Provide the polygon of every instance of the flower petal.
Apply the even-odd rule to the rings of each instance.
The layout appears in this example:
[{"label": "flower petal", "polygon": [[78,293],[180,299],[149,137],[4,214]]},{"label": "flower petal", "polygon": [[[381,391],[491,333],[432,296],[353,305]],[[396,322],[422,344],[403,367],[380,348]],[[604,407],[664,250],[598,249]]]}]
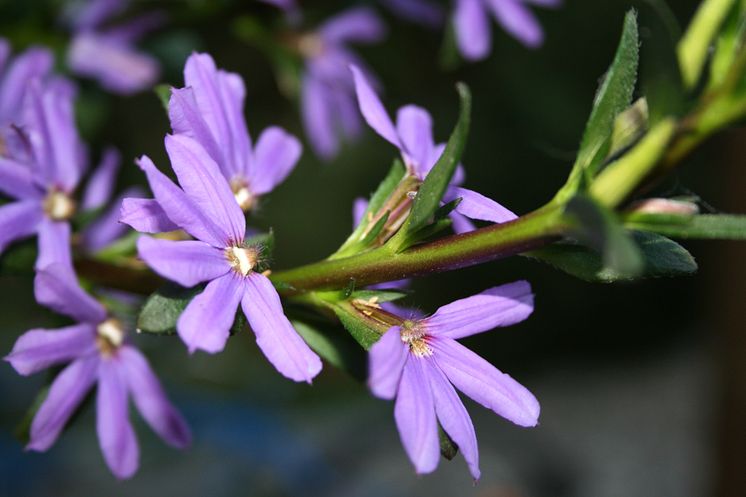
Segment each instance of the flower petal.
[{"label": "flower petal", "polygon": [[332,90],[328,88],[324,82],[312,75],[307,74],[302,78],[301,87],[301,111],[304,128],[309,141],[316,154],[325,160],[329,160],[336,155],[339,149],[339,140],[333,113],[333,107],[334,101],[331,95]]},{"label": "flower petal", "polygon": [[184,310],[177,323],[177,332],[187,346],[190,353],[200,349],[210,353],[216,353],[223,350],[229,335],[229,331],[235,319],[235,314],[244,291],[244,282],[232,272],[211,281],[206,287],[204,291],[195,297]]},{"label": "flower petal", "polygon": [[258,273],[251,273],[247,279],[245,293],[242,300],[242,308],[256,337],[257,344],[267,358],[282,375],[295,381],[305,381],[309,383],[320,371],[322,367],[321,361],[317,354],[312,351],[295,330],[285,315],[277,292],[271,282],[264,276]]},{"label": "flower petal", "polygon": [[460,213],[471,219],[501,223],[507,222],[516,219],[518,216],[512,212],[491,199],[471,190],[454,186],[449,186],[443,199],[444,202],[449,202],[458,198],[462,199],[455,210]]},{"label": "flower petal", "polygon": [[454,24],[456,35],[456,40],[461,53],[467,60],[479,60],[484,58],[489,54],[491,46],[491,29],[488,16],[483,7],[482,0],[457,0],[454,18]]},{"label": "flower petal", "polygon": [[127,383],[122,365],[116,356],[102,359],[99,366],[99,378],[96,402],[96,425],[99,442],[105,461],[116,478],[125,479],[133,476],[137,469],[139,462],[139,449],[135,434],[129,419]]},{"label": "flower petal", "polygon": [[95,350],[95,330],[91,324],[80,324],[54,330],[34,329],[26,332],[18,338],[10,354],[5,358],[19,374],[24,376],[32,374],[58,364],[68,362],[77,357],[81,357]]},{"label": "flower petal", "polygon": [[59,263],[55,263],[38,270],[34,282],[35,297],[38,302],[60,313],[71,317],[81,322],[97,324],[105,320],[107,314],[103,306],[81,288],[74,273],[70,267]]},{"label": "flower petal", "polygon": [[362,197],[359,197],[354,200],[353,205],[353,230],[361,223],[368,207],[368,200]]},{"label": "flower petal", "polygon": [[150,367],[146,359],[138,350],[131,346],[125,345],[119,349],[118,357],[124,370],[128,388],[140,413],[154,431],[169,445],[179,448],[185,448],[191,444],[191,434],[188,426],[181,415],[168,399],[159,381]]},{"label": "flower petal", "polygon": [[438,464],[440,455],[435,408],[429,380],[421,362],[426,359],[413,358],[405,364],[395,404],[395,419],[402,443],[418,474],[423,474],[433,472]]},{"label": "flower petal", "polygon": [[45,451],[54,444],[69,419],[83,400],[96,379],[99,361],[98,355],[76,360],[66,367],[54,380],[44,401],[35,415],[30,428],[30,440],[26,447],[27,449],[41,452]]},{"label": "flower petal", "polygon": [[47,48],[31,47],[18,57],[8,66],[1,83],[0,90],[0,120],[3,125],[18,120],[20,112],[29,88],[29,82],[38,78],[42,78],[49,74],[54,62],[53,56]]},{"label": "flower petal", "polygon": [[35,267],[38,269],[57,263],[72,269],[71,238],[71,228],[69,223],[65,221],[54,221],[45,216],[40,222],[38,226],[38,255]]},{"label": "flower petal", "polygon": [[33,171],[27,166],[14,161],[9,158],[0,156],[0,192],[12,198],[18,199],[31,198],[40,198],[43,194],[35,185]]},{"label": "flower petal", "polygon": [[156,168],[152,162],[147,156],[143,156],[137,162],[146,175],[152,190],[158,203],[169,219],[175,224],[196,238],[221,249],[227,246],[228,234],[222,229],[214,224],[192,200],[189,196]]},{"label": "flower petal", "polygon": [[185,287],[191,287],[205,281],[213,280],[222,276],[231,271],[230,266],[223,251],[200,241],[177,241],[157,239],[142,235],[137,242],[138,253],[148,266],[161,276],[176,282]]},{"label": "flower petal", "polygon": [[522,0],[489,0],[487,2],[498,21],[506,31],[528,47],[533,48],[539,47],[543,43],[544,37],[542,29],[537,20],[529,8],[523,4]]},{"label": "flower petal", "polygon": [[370,43],[379,41],[386,35],[386,28],[380,18],[372,9],[363,7],[349,9],[335,16],[326,22],[319,28],[318,33],[325,42],[333,44],[351,42],[355,42]]},{"label": "flower petal", "polygon": [[357,97],[361,113],[366,121],[378,134],[401,150],[403,147],[393,123],[378,96],[371,86],[362,72],[357,66],[350,66],[354,79]]},{"label": "flower petal", "polygon": [[479,458],[477,440],[473,424],[469,415],[455,390],[444,374],[436,364],[428,362],[429,370],[428,375],[432,391],[437,418],[444,430],[456,444],[468,464],[472,477],[476,480],[480,479]]},{"label": "flower petal", "polygon": [[426,326],[429,333],[435,336],[456,339],[466,337],[498,327],[508,326],[525,320],[533,311],[533,294],[529,283],[523,280],[491,288],[472,296],[455,301],[440,308],[431,316],[425,319]]},{"label": "flower petal", "polygon": [[432,3],[428,0],[381,0],[381,3],[393,13],[403,19],[429,27],[436,28],[442,25],[445,18],[445,11],[441,5]]},{"label": "flower petal", "polygon": [[538,422],[540,407],[538,401],[528,390],[508,375],[501,372],[478,355],[452,339],[439,337],[429,343],[435,351],[433,356],[440,368],[457,389],[490,410],[520,426],[533,428]]},{"label": "flower petal", "polygon": [[473,231],[478,228],[466,217],[455,210],[448,214],[450,219],[451,219],[453,231],[457,234],[465,233]]},{"label": "flower petal", "polygon": [[147,233],[159,233],[173,231],[180,229],[174,222],[170,220],[161,206],[155,199],[131,198],[124,198],[121,203],[119,217],[119,221],[128,225],[137,231]]},{"label": "flower petal", "polygon": [[390,400],[395,397],[406,361],[409,355],[408,347],[401,339],[399,326],[391,327],[369,350],[369,370],[368,385],[373,393],[377,397]]},{"label": "flower petal", "polygon": [[136,187],[131,187],[116,198],[105,211],[87,226],[81,233],[81,244],[87,253],[95,253],[107,247],[122,237],[129,231],[129,227],[120,222],[120,216],[122,203],[125,197],[135,196],[143,194],[142,188]]},{"label": "flower petal", "polygon": [[432,120],[430,114],[423,108],[413,105],[408,105],[399,109],[396,122],[398,135],[407,151],[407,155],[414,161],[415,170],[424,178],[433,164],[428,164],[434,145],[432,134]]},{"label": "flower petal", "polygon": [[2,253],[9,244],[23,238],[30,236],[36,232],[43,215],[40,203],[36,200],[28,200],[8,204],[0,206],[0,253]]},{"label": "flower petal", "polygon": [[201,144],[207,152],[219,165],[228,178],[236,171],[223,169],[224,165],[223,155],[211,131],[201,113],[196,101],[193,88],[188,87],[181,89],[172,88],[168,109],[169,117],[174,134],[182,134],[191,137]]},{"label": "flower petal", "polygon": [[244,239],[246,222],[243,212],[237,203],[227,180],[221,173],[217,165],[198,142],[184,135],[168,135],[165,140],[166,148],[174,170],[184,191],[215,225],[225,232],[227,240],[226,246],[232,243],[242,243]]},{"label": "flower petal", "polygon": [[121,156],[115,148],[111,147],[105,150],[100,163],[93,172],[86,186],[81,207],[87,211],[98,209],[104,206],[111,198],[121,161]]},{"label": "flower petal", "polygon": [[250,188],[253,194],[260,195],[270,192],[277,185],[284,181],[293,169],[301,155],[302,147],[298,139],[279,127],[270,127],[263,131],[259,137],[254,152],[254,163],[249,172],[248,179]]}]

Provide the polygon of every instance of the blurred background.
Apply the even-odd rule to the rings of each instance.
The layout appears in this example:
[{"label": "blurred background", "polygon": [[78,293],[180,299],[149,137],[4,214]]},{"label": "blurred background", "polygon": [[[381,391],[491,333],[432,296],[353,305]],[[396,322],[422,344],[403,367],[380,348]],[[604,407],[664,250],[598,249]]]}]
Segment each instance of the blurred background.
[{"label": "blurred background", "polygon": [[[44,374],[22,379],[4,362],[0,368],[0,496],[104,495],[256,496],[401,496],[462,495],[506,497],[746,496],[746,321],[743,310],[746,282],[743,244],[719,242],[684,242],[700,265],[698,275],[609,286],[584,283],[532,260],[519,257],[416,281],[410,303],[428,312],[452,300],[516,279],[529,279],[536,294],[536,312],[527,322],[464,340],[467,345],[535,392],[542,405],[541,425],[531,430],[520,429],[466,399],[480,442],[482,480],[474,487],[462,457],[442,462],[435,474],[417,478],[401,446],[393,420],[393,404],[372,398],[362,383],[328,365],[311,387],[286,381],[263,359],[248,332],[234,337],[222,355],[189,354],[177,338],[135,337],[194,430],[194,448],[183,453],[166,448],[132,411],[142,451],[140,472],[130,481],[116,482],[102,460],[95,435],[93,410],[90,406],[47,454],[26,453],[12,433],[45,380]],[[660,63],[644,47],[661,22],[648,2],[625,0],[569,0],[558,10],[535,9],[547,34],[544,47],[529,51],[493,24],[493,52],[486,61],[442,67],[443,32],[403,21],[378,8],[390,28],[387,40],[358,51],[381,78],[389,111],[409,102],[427,107],[434,117],[436,138],[445,140],[459,111],[454,82],[467,81],[474,95],[472,131],[465,155],[467,185],[521,214],[546,203],[567,176],[598,82],[613,57],[625,11],[633,6],[640,10],[643,67]],[[276,234],[275,269],[325,258],[345,239],[350,230],[352,199],[371,193],[387,171],[396,150],[366,129],[361,140],[345,147],[336,159],[323,164],[307,148],[294,174],[263,201],[253,223],[260,228],[273,228]],[[280,93],[269,59],[234,30],[234,20],[247,15],[270,27],[283,24],[279,12],[258,2],[236,0],[134,1],[132,10],[158,8],[168,12],[169,22],[142,45],[163,64],[162,81],[181,87],[183,62],[192,50],[211,52],[219,66],[243,75],[247,88],[246,116],[254,138],[268,125],[278,124],[303,138],[297,103]],[[154,92],[119,98],[105,92],[92,82],[82,81],[78,108],[81,133],[96,153],[109,144],[119,147],[126,161],[118,188],[145,183],[131,159],[145,153],[167,169],[162,137],[170,130],[166,114]],[[669,184],[690,189],[718,211],[746,213],[746,131],[733,129],[712,140],[685,161]],[[67,34],[58,21],[62,1],[0,0],[0,33],[19,50],[31,43],[49,43],[58,53],[61,71]],[[34,303],[30,275],[0,275],[0,350],[6,355],[16,338],[28,328],[59,326],[61,320]],[[306,26],[312,26],[354,2],[303,2]],[[676,19],[684,27],[699,2],[694,0],[670,1]]]}]

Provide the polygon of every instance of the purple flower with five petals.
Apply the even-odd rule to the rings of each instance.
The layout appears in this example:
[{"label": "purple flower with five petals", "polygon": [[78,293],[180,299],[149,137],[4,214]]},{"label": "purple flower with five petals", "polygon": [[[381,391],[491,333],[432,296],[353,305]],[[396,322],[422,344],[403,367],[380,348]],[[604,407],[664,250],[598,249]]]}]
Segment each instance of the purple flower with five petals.
[{"label": "purple flower with five petals", "polygon": [[147,13],[119,25],[106,27],[102,26],[109,20],[124,11],[129,4],[129,0],[89,0],[88,2],[76,5],[68,12],[75,35],[67,52],[67,61],[72,71],[79,75],[96,79],[106,89],[112,92],[125,95],[133,94],[153,86],[160,74],[160,67],[158,61],[150,55],[137,51],[135,44],[145,35],[163,24],[164,16],[159,12]]},{"label": "purple flower with five petals", "polygon": [[458,446],[475,480],[480,477],[478,449],[473,424],[454,387],[478,403],[520,426],[531,427],[537,425],[540,408],[538,401],[526,388],[456,341],[456,340],[498,327],[512,325],[525,319],[533,312],[533,295],[527,282],[519,281],[489,289],[481,293],[441,307],[432,316],[422,319],[406,319],[401,325],[390,328],[370,350],[369,363],[369,385],[374,395],[384,399],[396,399],[394,415],[397,426],[404,447],[417,472],[421,474],[434,471],[439,461],[438,423]]},{"label": "purple flower with five petals", "polygon": [[[328,20],[315,31],[301,36],[297,45],[305,60],[305,67],[301,83],[301,109],[303,122],[306,134],[316,154],[327,160],[333,158],[338,152],[343,138],[352,139],[356,138],[362,129],[359,113],[355,103],[353,82],[348,67],[351,63],[364,68],[361,60],[357,56],[347,45],[351,43],[374,43],[382,40],[386,33],[385,26],[377,15],[370,9],[362,7],[349,9]],[[370,78],[373,74],[367,71]]]},{"label": "purple flower with five petals", "polygon": [[36,273],[37,300],[55,310],[76,320],[78,324],[55,330],[36,329],[28,331],[17,340],[11,353],[5,358],[20,375],[29,375],[57,365],[69,363],[52,382],[47,395],[33,419],[27,449],[43,452],[53,445],[69,420],[93,386],[97,384],[96,406],[98,438],[106,463],[117,478],[129,478],[136,472],[139,462],[139,447],[128,415],[128,398],[131,396],[140,413],[155,432],[169,445],[183,449],[191,443],[190,431],[178,411],[172,406],[144,356],[127,341],[125,331],[121,323],[108,315],[104,307],[80,288],[71,269],[63,264],[52,264]]},{"label": "purple flower with five petals", "polygon": [[473,60],[483,59],[489,54],[491,47],[490,13],[501,26],[510,34],[528,47],[535,48],[541,45],[544,39],[543,31],[536,18],[530,9],[528,5],[536,5],[544,7],[557,7],[561,4],[561,0],[457,0],[453,20],[457,44],[461,53],[466,59]]},{"label": "purple flower with five petals", "polygon": [[[408,173],[423,181],[442,154],[445,148],[445,143],[435,144],[432,134],[432,120],[426,109],[413,105],[408,105],[399,109],[395,126],[390,118],[380,99],[363,74],[357,67],[352,66],[359,106],[365,120],[379,135],[397,147],[400,151]],[[460,203],[450,215],[455,232],[461,233],[473,230],[475,226],[467,219],[471,219],[501,223],[516,219],[516,215],[496,202],[476,192],[461,187],[465,177],[463,168],[459,165],[443,199],[445,203],[460,198]]]},{"label": "purple flower with five petals", "polygon": [[[177,186],[157,169],[149,158],[144,156],[137,162],[145,173],[158,205],[169,222],[196,238],[191,241],[172,241],[143,236],[138,241],[138,254],[156,273],[185,287],[190,287],[208,281],[206,288],[191,301],[177,322],[177,331],[191,352],[199,349],[212,353],[221,351],[225,346],[239,303],[255,335],[260,349],[281,374],[296,381],[310,381],[321,370],[321,361],[296,332],[284,314],[278,294],[267,277],[256,271],[261,256],[259,247],[245,245],[246,223],[244,215],[217,164],[197,141],[183,134],[166,137],[166,148],[181,188]],[[141,223],[135,222],[136,230]]]}]

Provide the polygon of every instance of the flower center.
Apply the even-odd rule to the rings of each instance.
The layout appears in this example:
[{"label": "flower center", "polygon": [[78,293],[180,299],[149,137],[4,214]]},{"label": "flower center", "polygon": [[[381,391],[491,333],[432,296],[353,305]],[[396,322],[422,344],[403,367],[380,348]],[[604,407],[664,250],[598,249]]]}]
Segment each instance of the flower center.
[{"label": "flower center", "polygon": [[237,202],[243,211],[246,212],[250,210],[254,206],[256,198],[249,189],[246,181],[240,178],[235,178],[230,181],[231,189]]},{"label": "flower center", "polygon": [[114,318],[110,318],[100,323],[97,327],[97,335],[96,342],[99,349],[102,354],[107,356],[111,355],[124,343],[125,331],[121,322]]},{"label": "flower center", "polygon": [[76,208],[76,203],[70,196],[61,190],[53,189],[48,193],[43,202],[43,208],[46,215],[54,221],[64,221],[69,219],[74,215]]},{"label": "flower center", "polygon": [[300,54],[306,58],[313,58],[322,55],[324,51],[324,43],[321,37],[314,33],[308,33],[299,37],[297,41],[297,47]]},{"label": "flower center", "polygon": [[230,247],[225,250],[225,255],[234,271],[244,276],[247,276],[257,264],[259,255],[257,249],[252,247],[247,248],[241,247]]},{"label": "flower center", "polygon": [[431,356],[434,352],[427,342],[427,333],[423,326],[418,322],[411,320],[405,320],[400,326],[400,334],[401,340],[409,346],[411,353],[418,357],[422,357]]}]

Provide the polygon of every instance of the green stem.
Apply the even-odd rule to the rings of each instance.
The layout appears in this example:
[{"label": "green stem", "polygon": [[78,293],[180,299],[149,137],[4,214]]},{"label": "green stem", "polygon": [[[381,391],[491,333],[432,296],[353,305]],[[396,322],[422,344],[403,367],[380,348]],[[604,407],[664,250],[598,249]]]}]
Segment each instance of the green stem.
[{"label": "green stem", "polygon": [[553,241],[563,233],[566,227],[563,219],[561,206],[552,203],[513,221],[484,228],[468,233],[446,237],[433,242],[414,247],[401,253],[395,253],[385,246],[345,258],[321,261],[289,270],[275,272],[269,277],[282,289],[281,293],[290,294],[311,290],[341,288],[353,281],[356,286],[362,287],[367,285],[462,268],[505,257],[540,247]]}]

